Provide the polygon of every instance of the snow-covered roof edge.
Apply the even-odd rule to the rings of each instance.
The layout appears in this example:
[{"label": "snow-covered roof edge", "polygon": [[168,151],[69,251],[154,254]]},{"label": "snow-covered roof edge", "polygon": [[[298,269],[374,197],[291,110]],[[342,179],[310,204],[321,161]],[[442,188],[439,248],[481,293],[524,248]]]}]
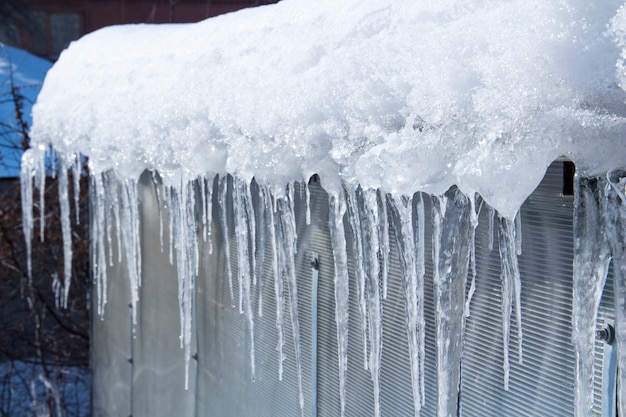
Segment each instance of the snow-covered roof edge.
[{"label": "snow-covered roof edge", "polygon": [[82,153],[88,156],[94,173],[114,168],[121,177],[137,177],[145,168],[158,170],[166,182],[179,183],[207,172],[231,174],[279,186],[318,173],[327,191],[338,192],[343,181],[396,194],[409,194],[419,190],[439,195],[454,184],[467,194],[477,192],[502,214],[510,218],[538,184],[550,162],[563,154],[589,173],[600,173],[625,164],[626,94],[618,86],[622,81],[615,64],[623,62],[624,18],[620,0],[590,3],[572,0],[561,2],[483,0],[468,4],[452,1],[433,4],[352,0],[347,2],[287,0],[275,5],[237,12],[189,25],[137,25],[106,28],[71,44],[48,74],[34,111],[33,143],[40,146],[50,143],[61,153]]}]

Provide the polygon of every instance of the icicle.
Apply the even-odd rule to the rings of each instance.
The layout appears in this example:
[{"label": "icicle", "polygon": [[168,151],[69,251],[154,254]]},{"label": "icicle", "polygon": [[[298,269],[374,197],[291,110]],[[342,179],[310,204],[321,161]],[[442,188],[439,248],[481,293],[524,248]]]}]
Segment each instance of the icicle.
[{"label": "icicle", "polygon": [[334,267],[335,316],[337,331],[337,340],[339,368],[341,415],[343,417],[345,413],[346,395],[346,382],[348,362],[349,309],[349,278],[347,260],[346,245],[343,222],[343,218],[346,212],[346,202],[342,195],[337,196],[331,196],[329,204],[330,206],[330,222],[329,226],[334,260]]},{"label": "icicle", "polygon": [[258,198],[257,208],[257,234],[259,243],[257,249],[257,263],[258,295],[258,309],[257,313],[259,317],[262,317],[263,305],[264,272],[265,253],[266,235],[266,209],[265,198],[263,195],[265,189],[259,185],[257,194]]},{"label": "icicle", "polygon": [[58,184],[60,211],[60,216],[62,232],[64,267],[64,276],[62,306],[67,309],[67,304],[72,275],[72,239],[71,232],[70,205],[68,193],[68,176],[66,163],[64,157],[59,156],[59,173]]},{"label": "icicle", "polygon": [[423,389],[422,385],[423,371],[423,345],[424,341],[423,316],[423,274],[418,275],[417,264],[415,257],[416,250],[412,220],[412,211],[413,201],[411,197],[387,195],[388,200],[402,277],[408,342],[409,348],[412,387],[415,417],[419,416],[422,402]]},{"label": "icicle", "polygon": [[517,322],[518,338],[518,362],[522,364],[522,339],[521,316],[521,284],[517,258],[515,231],[514,221],[506,218],[499,217],[498,228],[499,248],[501,263],[502,301],[503,349],[504,390],[508,390],[509,386],[509,373],[510,369],[509,362],[510,321],[513,303],[515,305],[515,310]]},{"label": "icicle", "polygon": [[442,417],[457,415],[464,328],[465,285],[467,276],[470,250],[469,246],[471,225],[468,198],[456,189],[451,189],[442,197],[433,197],[433,281],[434,287],[437,354],[437,375],[438,397],[437,416]]},{"label": "icicle", "polygon": [[387,299],[387,294],[389,267],[389,254],[390,250],[389,235],[389,220],[387,210],[387,203],[384,194],[379,193],[378,197],[379,201],[379,219],[380,217],[379,226],[379,236],[380,248],[379,253],[381,258],[382,270],[382,274],[381,278],[382,282],[382,295],[383,299]]},{"label": "icicle", "polygon": [[422,193],[416,193],[416,205],[415,234],[416,256],[417,287],[418,307],[418,330],[419,328],[418,339],[420,361],[419,370],[420,368],[421,405],[425,406],[425,330],[426,326],[424,312],[424,301],[425,297],[424,290],[425,262],[425,217],[424,202]]},{"label": "icicle", "polygon": [[292,183],[286,198],[279,200],[279,210],[280,220],[279,224],[280,240],[283,244],[282,252],[284,253],[285,269],[288,287],[290,304],[290,316],[292,324],[292,329],[297,375],[300,409],[304,410],[304,400],[302,382],[302,370],[301,349],[299,325],[298,312],[298,299],[295,260],[295,256],[297,251],[297,241],[293,194],[294,187]]},{"label": "icicle", "polygon": [[618,401],[618,415],[622,416],[626,415],[626,172],[619,170],[607,174],[609,186],[607,204],[605,211],[607,221],[605,231],[608,238],[613,256],[613,274],[615,294],[616,332],[618,371],[617,395]]},{"label": "icicle", "polygon": [[154,188],[156,201],[157,203],[157,207],[159,218],[159,235],[160,249],[162,254],[164,248],[163,235],[163,212],[164,206],[163,208],[164,203],[163,199],[161,195],[161,187],[157,175],[157,171],[153,170],[151,173],[151,177]]},{"label": "icicle", "polygon": [[45,156],[42,152],[36,162],[38,165],[35,172],[35,184],[39,191],[39,200],[40,222],[40,241],[44,243],[45,216],[45,191],[46,175],[45,160]]},{"label": "icicle", "polygon": [[244,190],[245,192],[243,201],[245,206],[245,214],[247,219],[249,239],[250,243],[249,265],[251,265],[251,270],[252,284],[256,286],[257,282],[257,274],[256,270],[257,268],[255,260],[256,252],[256,224],[254,208],[252,202],[252,197],[249,184],[244,183]]},{"label": "icicle", "polygon": [[237,255],[239,292],[239,309],[240,313],[245,314],[250,337],[250,348],[251,378],[255,381],[254,323],[254,316],[252,311],[251,298],[251,277],[249,248],[251,236],[250,229],[250,220],[248,216],[249,194],[248,186],[244,180],[234,177],[233,180],[233,205],[237,251]]},{"label": "icicle", "polygon": [[471,211],[470,214],[470,219],[472,227],[470,237],[470,266],[471,276],[470,287],[468,291],[465,307],[465,316],[466,318],[470,316],[470,308],[472,299],[476,289],[476,267],[475,244],[475,236],[480,212],[482,205],[482,201],[477,210],[476,207],[476,198],[480,198],[475,195],[470,200]]},{"label": "icicle", "polygon": [[610,258],[608,243],[606,238],[603,214],[604,198],[604,181],[596,179],[582,178],[576,174],[575,179],[574,224],[573,300],[572,307],[572,338],[576,359],[575,398],[575,417],[591,416],[593,407],[594,357],[597,315],[599,305],[607,275]]},{"label": "icicle", "polygon": [[306,211],[306,225],[310,225],[311,219],[310,198],[310,192],[308,180],[303,181],[305,191]]},{"label": "icicle", "polygon": [[[106,205],[105,189],[103,176],[106,174],[92,174],[90,178],[91,184],[90,190],[91,192],[90,198],[93,216],[92,231],[92,240],[93,244],[92,259],[93,276],[95,281],[97,300],[97,311],[99,316],[103,319],[104,313],[104,309],[107,302],[107,282],[105,244],[105,236],[107,227],[105,223],[106,219],[105,215]],[[109,235],[109,251],[113,251],[110,242],[110,232]],[[117,248],[121,253],[121,248]]]},{"label": "icicle", "polygon": [[276,325],[278,336],[278,341],[276,349],[278,353],[278,368],[279,380],[282,381],[284,354],[283,356],[284,338],[284,306],[285,302],[284,295],[284,289],[283,272],[279,265],[283,264],[278,248],[282,243],[278,240],[279,236],[277,232],[278,226],[275,221],[274,215],[275,211],[273,198],[268,188],[264,186],[262,195],[264,200],[265,211],[269,226],[271,249],[272,247],[272,264],[274,279],[274,286],[276,302]]},{"label": "icicle", "polygon": [[233,307],[235,306],[232,276],[231,262],[230,257],[230,249],[229,236],[227,206],[228,176],[219,177],[219,185],[218,202],[220,210],[220,220],[222,232],[224,240],[223,244],[229,287],[230,291],[231,303]]},{"label": "icicle", "polygon": [[35,167],[37,154],[31,149],[26,151],[23,155],[21,164],[20,175],[21,202],[22,212],[22,228],[25,240],[27,263],[27,275],[29,283],[32,283],[32,254],[33,222],[33,170]]},{"label": "icicle", "polygon": [[212,223],[213,191],[214,175],[206,181],[206,223],[207,225],[205,234],[208,239],[209,249],[209,254],[213,254],[213,242],[211,237],[212,235]]},{"label": "icicle", "polygon": [[75,159],[72,165],[72,174],[74,182],[73,183],[74,196],[75,216],[75,221],[78,226],[80,223],[80,182],[82,167],[80,155],[74,155]]},{"label": "icicle", "polygon": [[523,255],[522,254],[522,227],[521,212],[518,212],[516,216],[515,217],[515,234],[516,254],[519,256]]},{"label": "icicle", "polygon": [[364,369],[368,370],[367,337],[367,305],[366,300],[365,277],[363,266],[363,254],[360,222],[355,190],[348,187],[344,187],[346,196],[348,218],[352,234],[352,246],[356,279],[356,284],[358,301],[361,321],[361,328],[363,351],[364,358],[363,363]]},{"label": "icicle", "polygon": [[488,248],[490,252],[493,251],[494,247],[494,227],[495,211],[492,207],[488,205],[488,239]]},{"label": "icicle", "polygon": [[173,197],[174,189],[168,186],[164,188],[164,199],[165,205],[168,210],[168,223],[169,245],[169,261],[170,265],[174,265],[174,246],[175,236],[174,232],[175,224],[175,215],[177,209],[174,206],[174,202]]},{"label": "icicle", "polygon": [[202,223],[202,232],[203,242],[206,242],[208,233],[207,230],[207,201],[206,188],[207,190],[206,181],[206,177],[203,175],[198,178],[198,182],[200,191],[202,211],[201,219]]},{"label": "icicle", "polygon": [[112,256],[111,233],[111,224],[115,222],[115,232],[117,243],[118,263],[121,263],[122,259],[122,240],[120,208],[118,187],[119,183],[113,171],[109,171],[102,174],[102,179],[104,187],[104,200],[107,208],[104,213],[106,225],[107,225],[107,238],[109,245],[109,257],[110,265],[113,266]]},{"label": "icicle", "polygon": [[141,254],[139,238],[139,228],[138,201],[136,185],[134,180],[127,179],[121,183],[121,207],[120,214],[122,238],[126,255],[128,273],[130,288],[130,297],[132,313],[133,332],[136,325],[137,305],[139,294],[139,288],[141,284]]},{"label": "icicle", "polygon": [[367,297],[367,307],[369,343],[369,361],[368,366],[374,387],[375,416],[380,417],[380,369],[382,353],[382,320],[383,310],[381,288],[379,276],[380,272],[379,253],[380,246],[379,241],[379,212],[377,191],[373,190],[363,190],[359,188],[357,192],[357,202],[360,220],[363,255],[363,264],[365,280],[365,290]]}]

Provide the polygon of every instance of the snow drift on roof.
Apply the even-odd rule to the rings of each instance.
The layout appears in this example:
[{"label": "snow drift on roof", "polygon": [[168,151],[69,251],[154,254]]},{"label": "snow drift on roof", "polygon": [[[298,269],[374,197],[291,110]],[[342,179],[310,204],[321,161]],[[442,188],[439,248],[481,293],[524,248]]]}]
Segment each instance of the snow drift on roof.
[{"label": "snow drift on roof", "polygon": [[72,44],[49,73],[34,110],[33,140],[40,145],[51,143],[61,152],[87,154],[96,173],[113,168],[122,176],[137,176],[145,169],[157,169],[166,181],[188,180],[206,172],[231,173],[243,178],[279,185],[318,173],[327,191],[336,193],[342,181],[358,182],[365,188],[381,188],[386,192],[410,194],[419,190],[439,195],[455,183],[466,193],[478,192],[494,207],[510,218],[539,182],[550,162],[562,155],[573,159],[581,169],[597,174],[625,163],[626,93],[618,85],[622,80],[618,73],[624,25],[623,12],[611,22],[620,7],[620,1],[479,0],[430,2],[361,0],[331,1],[286,0],[276,5],[246,10],[187,25],[139,25],[105,28]]}]

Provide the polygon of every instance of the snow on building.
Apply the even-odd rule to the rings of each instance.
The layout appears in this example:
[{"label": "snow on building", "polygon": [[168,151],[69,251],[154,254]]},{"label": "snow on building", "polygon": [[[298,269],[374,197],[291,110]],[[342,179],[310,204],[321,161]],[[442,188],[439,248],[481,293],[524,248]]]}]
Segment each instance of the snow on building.
[{"label": "snow on building", "polygon": [[[22,159],[23,206],[32,206],[33,188],[45,184],[43,164],[51,143],[58,158],[61,185],[81,154],[90,157],[94,308],[105,320],[93,322],[94,415],[442,415],[614,415],[616,384],[621,410],[626,410],[625,378],[626,368],[624,301],[624,185],[626,108],[623,84],[626,11],[620,2],[473,1],[440,3],[286,0],[278,4],[229,14],[190,25],[124,26],[100,30],[72,44],[49,73],[34,110],[33,147]],[[596,330],[615,331],[617,343],[603,343]],[[33,212],[25,209],[24,235],[32,235]],[[69,200],[64,198],[65,228],[69,234]]]}]

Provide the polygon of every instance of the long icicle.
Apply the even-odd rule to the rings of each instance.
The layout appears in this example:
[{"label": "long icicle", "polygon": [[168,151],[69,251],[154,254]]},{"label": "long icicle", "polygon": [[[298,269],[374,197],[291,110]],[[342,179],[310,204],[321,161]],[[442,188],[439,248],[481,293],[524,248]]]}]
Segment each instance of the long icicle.
[{"label": "long icicle", "polygon": [[412,197],[387,195],[389,206],[402,277],[408,343],[414,408],[414,415],[418,417],[422,404],[421,375],[423,371],[420,367],[421,363],[420,334],[420,307],[424,309],[419,300],[419,289],[418,276],[416,268],[415,254],[416,254],[412,221],[412,210],[413,202]]},{"label": "long icicle", "polygon": [[334,261],[334,282],[335,304],[335,317],[337,332],[338,360],[339,364],[339,387],[341,410],[341,416],[345,416],[346,394],[346,384],[348,361],[349,310],[349,276],[348,272],[346,244],[343,221],[344,216],[346,212],[346,203],[342,194],[331,196],[329,201],[330,211],[329,225]]},{"label": "long icicle", "polygon": [[284,249],[286,265],[286,272],[288,287],[290,298],[290,316],[292,324],[292,332],[295,355],[298,386],[299,400],[300,409],[304,410],[304,400],[302,384],[302,367],[301,352],[300,331],[298,309],[298,298],[296,274],[295,261],[295,257],[297,250],[297,240],[293,194],[294,184],[291,184],[287,197],[279,200],[280,227]]},{"label": "long icicle", "polygon": [[344,186],[347,205],[347,211],[349,223],[352,234],[352,248],[354,263],[357,293],[361,324],[361,330],[363,353],[363,365],[365,370],[369,369],[369,364],[367,348],[368,341],[367,332],[367,320],[368,314],[367,309],[365,281],[365,276],[363,268],[363,253],[360,221],[357,203],[356,190],[349,185]]},{"label": "long icicle", "polygon": [[626,172],[620,170],[607,174],[609,186],[605,214],[607,218],[605,232],[608,238],[613,256],[613,274],[615,293],[615,311],[616,315],[615,324],[617,347],[618,375],[617,388],[618,407],[617,414],[621,416],[626,415]]},{"label": "long icicle", "polygon": [[65,157],[59,155],[58,180],[58,189],[59,195],[60,215],[62,234],[63,249],[64,269],[63,293],[62,302],[63,308],[67,308],[69,292],[72,276],[72,241],[69,198],[68,191],[68,175]]},{"label": "long icicle", "polygon": [[468,269],[470,250],[470,207],[467,197],[454,187],[441,197],[433,197],[433,281],[434,287],[437,354],[438,417],[456,416],[458,412],[458,401],[465,320],[464,312],[465,298],[465,286]]},{"label": "long icicle", "polygon": [[248,326],[250,344],[251,379],[255,381],[255,359],[254,336],[254,316],[251,301],[251,291],[252,273],[250,268],[251,260],[251,256],[249,252],[250,238],[250,221],[247,210],[249,193],[247,183],[243,180],[236,177],[233,180],[233,204],[237,250],[237,261],[238,269],[237,273],[239,285],[239,312],[245,315]]},{"label": "long icicle", "polygon": [[219,179],[218,203],[219,207],[220,221],[224,243],[223,246],[229,286],[231,302],[231,306],[235,306],[233,284],[231,263],[229,235],[227,202],[228,184],[228,176],[225,175]]},{"label": "long icicle", "polygon": [[592,415],[594,390],[594,366],[597,314],[604,285],[606,281],[610,259],[609,247],[604,219],[605,182],[601,179],[582,178],[576,174],[575,179],[574,224],[573,300],[572,307],[572,340],[576,359],[575,398],[575,417],[587,417]]},{"label": "long icicle", "polygon": [[517,251],[515,233],[515,224],[513,220],[507,218],[499,217],[498,228],[499,248],[501,264],[502,301],[503,355],[504,387],[505,391],[509,389],[509,382],[510,366],[509,362],[510,322],[514,303],[517,322],[518,340],[518,362],[522,364],[522,339],[521,316],[521,283],[517,257]]},{"label": "long icicle", "polygon": [[374,396],[375,416],[380,417],[380,371],[382,356],[382,322],[383,310],[380,277],[379,250],[380,221],[379,216],[378,198],[376,190],[362,190],[360,187],[357,191],[357,203],[359,212],[363,253],[363,264],[366,283],[367,308],[368,316],[369,354],[369,369],[374,388]]},{"label": "long icicle", "polygon": [[35,161],[37,154],[31,149],[25,152],[22,159],[20,171],[20,178],[22,217],[22,228],[25,240],[26,250],[27,272],[28,283],[32,283],[32,256],[33,222],[33,171],[36,165]]}]

